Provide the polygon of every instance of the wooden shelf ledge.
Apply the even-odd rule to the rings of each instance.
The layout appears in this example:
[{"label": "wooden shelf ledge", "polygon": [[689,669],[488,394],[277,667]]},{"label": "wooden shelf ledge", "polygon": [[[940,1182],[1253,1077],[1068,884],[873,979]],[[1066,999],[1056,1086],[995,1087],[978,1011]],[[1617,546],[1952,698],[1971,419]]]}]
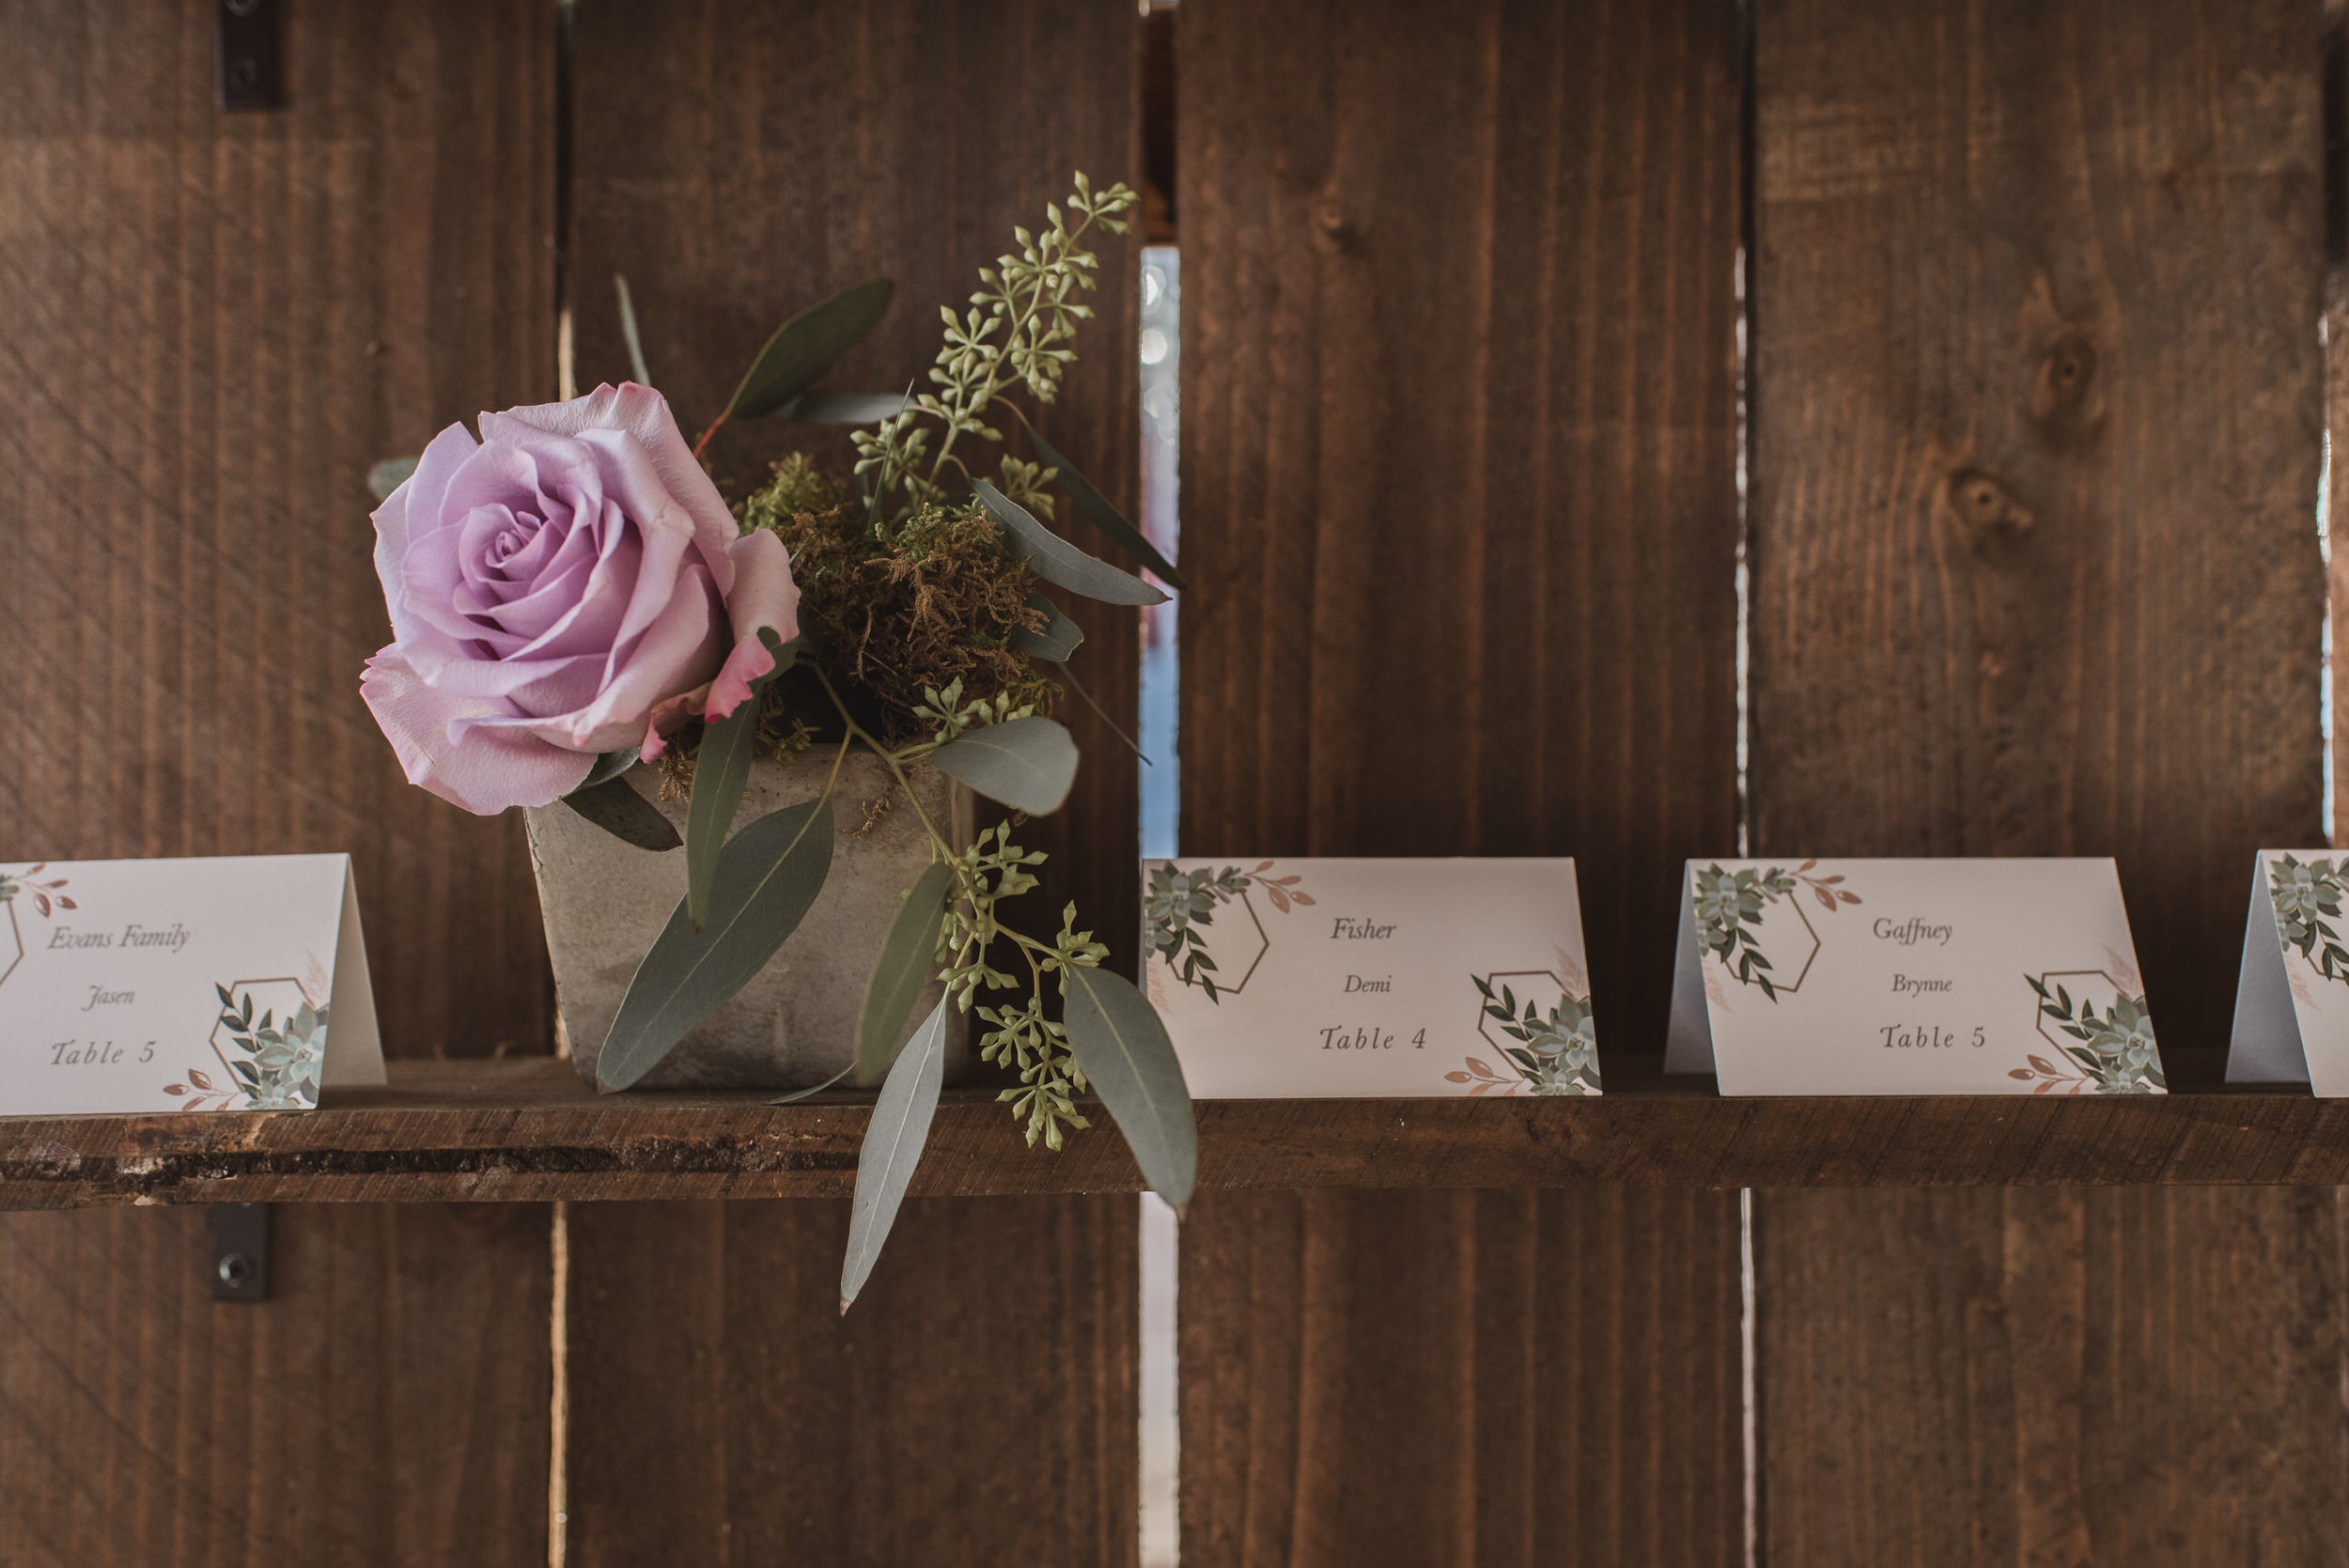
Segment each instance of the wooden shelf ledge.
[{"label": "wooden shelf ledge", "polygon": [[[1610,1093],[1601,1099],[1211,1101],[1199,1105],[1201,1188],[1530,1188],[1620,1185],[1702,1188],[1843,1186],[2349,1184],[2349,1101],[2317,1101],[2302,1088],[2240,1088],[2128,1098],[1984,1097],[1721,1099],[1707,1079],[1665,1079],[1636,1062],[1609,1063]],[[583,1087],[568,1063],[539,1059],[392,1063],[387,1089],[334,1094],[318,1111],[0,1118],[0,1208],[245,1201],[505,1201],[848,1196],[870,1097],[836,1093],[781,1108],[756,1094],[649,1093],[599,1096]],[[1061,1155],[1028,1148],[990,1090],[949,1091],[911,1191],[927,1196],[1138,1190],[1139,1174],[1105,1118]]]}]

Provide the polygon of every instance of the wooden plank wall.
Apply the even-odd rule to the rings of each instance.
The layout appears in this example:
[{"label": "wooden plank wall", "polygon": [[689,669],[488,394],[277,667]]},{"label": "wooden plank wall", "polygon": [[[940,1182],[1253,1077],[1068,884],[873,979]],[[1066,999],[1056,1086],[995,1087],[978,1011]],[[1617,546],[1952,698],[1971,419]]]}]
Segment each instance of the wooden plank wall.
[{"label": "wooden plank wall", "polygon": [[[1405,6],[1186,0],[1177,12],[1179,235],[1184,272],[1182,737],[1186,853],[1578,855],[1606,1040],[1614,1050],[1659,1048],[1678,862],[1735,841],[1735,260],[1739,218],[1738,43],[1733,8],[1717,3]],[[1314,1193],[1202,1194],[1182,1229],[1182,1541],[1185,1563],[1735,1562],[1743,1547],[1735,1194]]]},{"label": "wooden plank wall", "polygon": [[[1184,847],[1196,853],[1576,853],[1610,1055],[1657,1047],[1678,862],[1737,839],[1737,550],[1751,542],[1750,831],[1761,853],[2117,853],[2180,1077],[2216,1073],[2249,849],[2319,832],[2317,479],[2326,215],[2318,0],[1859,3],[1725,4],[1185,0],[1178,18],[1178,239],[1185,252]],[[544,1049],[548,991],[517,824],[471,820],[402,784],[350,676],[382,635],[358,475],[461,413],[553,395],[557,309],[570,306],[583,384],[622,373],[609,274],[630,274],[654,376],[693,421],[779,317],[866,272],[894,273],[902,303],[839,384],[899,386],[929,363],[935,312],[1067,176],[1138,179],[1137,36],[1129,8],[1082,0],[577,3],[569,121],[557,116],[558,8],[537,0],[303,8],[288,30],[289,108],[237,117],[212,108],[207,8],[30,0],[0,12],[0,700],[19,749],[0,776],[0,848],[22,858],[352,847],[393,1049]],[[1183,1231],[1183,1517],[1186,1563],[1692,1562],[1802,1563],[2342,1560],[2344,1219],[2332,1190],[1756,1193],[1755,1358],[1743,1360],[1735,1193],[1211,1193]],[[915,1203],[853,1318],[832,1309],[844,1204],[573,1205],[559,1303],[543,1207],[281,1209],[276,1299],[257,1309],[207,1299],[200,1215],[130,1211],[0,1219],[0,1560],[43,1564],[226,1560],[375,1562],[1129,1561],[1135,1553],[1134,1207],[1113,1197]],[[1055,837],[1057,888],[1121,945],[1132,899],[1133,769],[1101,722],[1076,711],[1088,768]],[[1116,252],[1057,434],[1113,495],[1134,490],[1132,251]],[[1131,620],[1098,613],[1086,669],[1116,721],[1131,725]],[[1736,267],[1751,241],[1751,492],[1740,521]],[[733,487],[813,433],[769,426],[721,437],[716,470]],[[565,1529],[549,1542],[553,1316],[566,1369]],[[1748,1508],[1740,1378],[1759,1380],[1758,1512]]]},{"label": "wooden plank wall", "polygon": [[[569,1205],[568,1549],[572,1564],[970,1561],[978,1541],[990,1560],[1118,1563],[1136,1554],[1136,1208],[1129,1196],[910,1203],[873,1280],[845,1321],[835,1306],[847,1203]],[[1072,0],[955,5],[901,0],[801,8],[581,0],[575,19],[573,301],[582,386],[626,374],[610,276],[629,275],[653,378],[696,427],[720,404],[768,332],[787,314],[870,274],[895,278],[896,307],[827,384],[858,392],[919,384],[939,346],[939,305],[964,302],[976,276],[1081,168],[1097,182],[1140,182],[1138,32],[1130,8]],[[1066,713],[1086,758],[1071,806],[1022,833],[1055,855],[1049,884],[1027,898],[1046,923],[1073,896],[1094,927],[1129,957],[1137,906],[1135,762],[1103,721],[1078,705]],[[1133,503],[1139,456],[1135,306],[1139,237],[1105,241],[1097,311],[1049,435],[1109,493]],[[1123,729],[1132,732],[1139,637],[1131,611],[1085,605],[1081,676]],[[710,452],[730,493],[786,450],[807,443],[847,468],[847,434],[767,424],[722,432]]]},{"label": "wooden plank wall", "polygon": [[[2322,761],[2316,647],[2326,599],[2317,543],[2324,179],[2315,0],[2267,0],[2217,12],[2186,1],[2035,7],[1801,0],[1766,8],[1759,27],[1752,792],[1756,851],[1778,854],[2117,854],[2165,1050],[2183,1082],[2218,1074],[2253,847],[2319,841]],[[2341,1401],[2342,1251],[2333,1191],[1766,1194],[1756,1199],[1766,1553],[1781,1562],[2341,1561],[2349,1545]]]},{"label": "wooden plank wall", "polygon": [[[395,1052],[544,1049],[547,1001],[541,939],[519,822],[473,820],[408,787],[357,695],[359,663],[385,639],[363,476],[374,458],[415,449],[454,414],[552,394],[553,16],[534,0],[308,9],[288,35],[288,110],[226,116],[212,105],[212,8],[162,0],[97,7],[33,0],[0,10],[0,698],[11,742],[0,778],[0,854],[18,859],[351,849],[386,1041]],[[544,1206],[281,1209],[273,1299],[257,1307],[209,1299],[207,1219],[200,1209],[12,1215],[0,1221],[0,1561],[30,1565],[241,1561],[530,1564],[545,1561],[550,1264]]]}]

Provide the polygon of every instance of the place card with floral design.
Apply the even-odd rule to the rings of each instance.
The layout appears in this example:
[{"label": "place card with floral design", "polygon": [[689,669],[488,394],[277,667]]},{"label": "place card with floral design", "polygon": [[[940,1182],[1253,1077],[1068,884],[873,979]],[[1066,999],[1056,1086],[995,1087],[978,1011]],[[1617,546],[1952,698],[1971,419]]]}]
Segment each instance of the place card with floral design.
[{"label": "place card with floral design", "polygon": [[2110,859],[1698,860],[1688,862],[1665,1070],[1716,1074],[1722,1094],[2057,1094],[2166,1093],[2165,1080],[2114,863]]},{"label": "place card with floral design", "polygon": [[2321,848],[2257,851],[2226,1078],[2232,1082],[2308,1082],[2317,1096],[2349,1096],[2349,939],[2343,938],[2343,881],[2349,877],[2349,856]]},{"label": "place card with floral design", "polygon": [[1599,1094],[1599,1069],[1574,863],[1570,859],[1420,859],[1213,857],[1143,862],[1147,989],[1172,1037],[1193,1097],[1488,1096]]},{"label": "place card with floral design", "polygon": [[0,863],[0,1115],[312,1109],[322,1087],[383,1083],[384,1071],[349,856],[319,855]]}]

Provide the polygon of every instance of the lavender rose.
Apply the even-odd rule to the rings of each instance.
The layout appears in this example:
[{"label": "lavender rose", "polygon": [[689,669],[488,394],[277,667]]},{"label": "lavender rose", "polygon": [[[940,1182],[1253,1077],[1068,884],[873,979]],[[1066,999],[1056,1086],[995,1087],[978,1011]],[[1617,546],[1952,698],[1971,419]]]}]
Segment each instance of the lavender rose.
[{"label": "lavender rose", "polygon": [[582,783],[599,754],[631,746],[658,754],[655,709],[672,728],[681,707],[722,719],[749,695],[749,682],[774,667],[760,630],[794,638],[799,595],[782,542],[764,529],[744,536],[686,444],[662,396],[632,382],[567,402],[481,414],[479,442],[454,424],[429,443],[412,476],[375,513],[378,567],[395,639],[366,663],[362,693],[413,782],[478,815],[552,802]]}]

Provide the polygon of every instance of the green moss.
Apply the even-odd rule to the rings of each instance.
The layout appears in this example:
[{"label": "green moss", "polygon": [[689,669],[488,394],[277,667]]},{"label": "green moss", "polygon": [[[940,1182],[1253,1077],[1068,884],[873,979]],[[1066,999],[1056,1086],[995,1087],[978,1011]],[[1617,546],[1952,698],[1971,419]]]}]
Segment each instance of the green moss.
[{"label": "green moss", "polygon": [[977,503],[919,505],[900,522],[875,529],[863,507],[846,499],[841,487],[796,454],[775,466],[774,476],[737,508],[744,528],[768,527],[786,543],[801,595],[800,622],[808,660],[825,672],[854,705],[863,696],[877,706],[893,740],[912,737],[928,728],[912,715],[927,689],[942,690],[959,679],[967,701],[1005,693],[1047,712],[1061,693],[1033,660],[1007,645],[1014,629],[1042,630],[1046,618],[1026,601],[1040,586],[1031,570],[1004,548],[999,528]]}]

